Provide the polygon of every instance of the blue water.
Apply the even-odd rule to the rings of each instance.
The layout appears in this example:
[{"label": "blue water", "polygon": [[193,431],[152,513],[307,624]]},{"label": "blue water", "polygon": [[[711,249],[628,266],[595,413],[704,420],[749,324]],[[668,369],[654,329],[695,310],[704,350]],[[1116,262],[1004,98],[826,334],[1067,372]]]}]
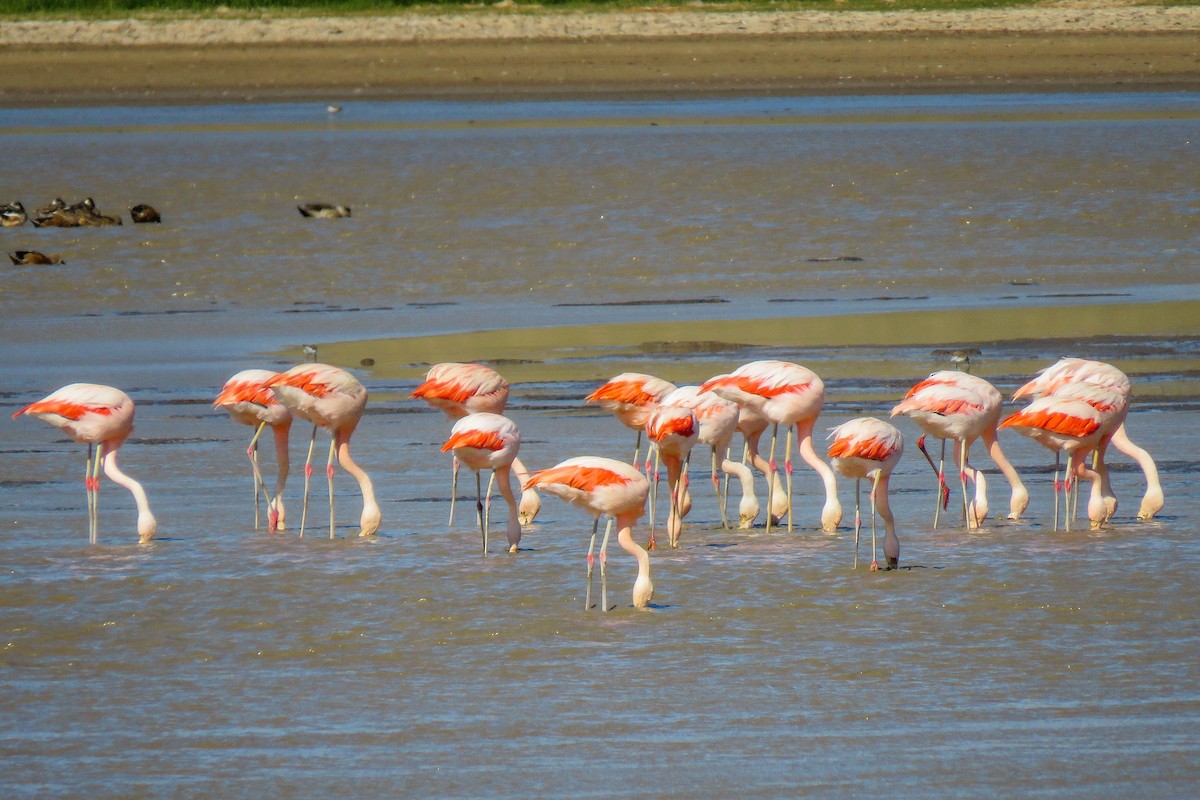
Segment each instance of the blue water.
[{"label": "blue water", "polygon": [[[0,110],[6,194],[30,207],[89,194],[110,214],[147,201],[163,212],[163,225],[84,230],[0,229],[4,250],[32,247],[64,255],[64,267],[11,269],[0,291],[0,394],[11,411],[74,379],[119,384],[138,402],[137,430],[122,452],[123,468],[146,484],[163,536],[149,547],[134,544],[132,502],[121,488],[103,485],[100,545],[87,546],[81,448],[29,418],[0,425],[0,795],[7,797],[314,797],[335,792],[377,797],[855,797],[1188,797],[1195,790],[1200,716],[1194,410],[1199,332],[1040,339],[1038,321],[1065,305],[1113,317],[1167,300],[1198,300],[1199,94],[1113,94],[734,99],[671,102],[351,103],[332,117],[319,104]],[[853,570],[852,485],[839,486],[847,517],[834,537],[816,532],[819,492],[810,471],[796,469],[796,532],[722,531],[703,456],[691,465],[695,504],[680,550],[654,553],[655,605],[645,613],[628,608],[632,563],[613,548],[609,613],[582,610],[588,518],[550,497],[518,554],[480,556],[469,478],[452,527],[444,418],[407,397],[425,366],[381,346],[374,369],[349,362],[373,396],[352,446],[375,480],[385,524],[373,542],[356,539],[357,486],[339,472],[336,539],[327,539],[323,466],[314,473],[313,531],[296,536],[306,430],[293,433],[288,534],[254,532],[245,430],[209,407],[223,380],[243,366],[285,367],[300,360],[300,344],[422,335],[545,329],[531,363],[495,364],[515,376],[509,413],[523,429],[523,457],[535,469],[581,453],[628,458],[633,434],[581,399],[616,371],[650,369],[690,383],[757,357],[791,358],[827,374],[827,401],[818,432],[864,413],[883,417],[912,382],[947,364],[923,345],[755,346],[727,337],[695,351],[611,346],[611,323],[686,322],[686,341],[708,342],[713,322],[770,317],[793,325],[856,312],[1010,309],[1013,327],[994,337],[954,329],[955,342],[983,350],[973,368],[1008,395],[1036,369],[1068,354],[1114,361],[1135,379],[1129,435],[1157,457],[1168,505],[1151,523],[1133,518],[1145,483],[1131,462],[1112,456],[1120,510],[1106,531],[1051,531],[1051,456],[1023,438],[1001,436],[1033,496],[1026,518],[967,533],[951,517],[934,530],[929,469],[913,447],[917,429],[900,421],[909,448],[892,482],[904,568],[887,574]],[[302,221],[294,206],[315,199],[352,205],[349,220]],[[590,325],[593,349],[556,352],[557,329]],[[982,453],[994,512],[1007,506],[1004,480]],[[446,344],[445,361],[481,357]]]}]

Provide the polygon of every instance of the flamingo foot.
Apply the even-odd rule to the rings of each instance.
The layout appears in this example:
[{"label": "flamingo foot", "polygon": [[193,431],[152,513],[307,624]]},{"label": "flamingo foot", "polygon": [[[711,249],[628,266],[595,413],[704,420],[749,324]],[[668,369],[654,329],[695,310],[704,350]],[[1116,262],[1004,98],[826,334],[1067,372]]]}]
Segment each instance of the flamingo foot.
[{"label": "flamingo foot", "polygon": [[648,541],[646,549],[649,551],[653,551],[657,549],[654,536],[652,534]]},{"label": "flamingo foot", "polygon": [[869,571],[874,572],[879,571],[880,568],[877,560],[872,560],[871,565],[870,563]]}]

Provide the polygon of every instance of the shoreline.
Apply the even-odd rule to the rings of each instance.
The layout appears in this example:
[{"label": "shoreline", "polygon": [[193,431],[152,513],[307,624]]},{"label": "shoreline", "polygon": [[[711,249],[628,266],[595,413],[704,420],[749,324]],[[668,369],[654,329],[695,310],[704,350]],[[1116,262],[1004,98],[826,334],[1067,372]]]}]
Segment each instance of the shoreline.
[{"label": "shoreline", "polygon": [[803,94],[1100,91],[1200,91],[1200,8],[1076,4],[955,12],[718,12],[684,10],[596,13],[532,13],[491,10],[467,14],[400,14],[384,17],[267,17],[247,19],[167,19],[10,21],[0,27],[0,107],[139,104],[464,98]]}]

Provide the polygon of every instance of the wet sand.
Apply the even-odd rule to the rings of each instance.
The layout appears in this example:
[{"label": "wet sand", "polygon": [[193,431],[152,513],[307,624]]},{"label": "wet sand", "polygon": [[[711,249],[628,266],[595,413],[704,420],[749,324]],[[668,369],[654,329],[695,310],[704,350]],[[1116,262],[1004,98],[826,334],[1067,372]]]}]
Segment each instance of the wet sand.
[{"label": "wet sand", "polygon": [[1104,2],[1058,4],[1002,11],[952,12],[820,13],[816,12],[706,13],[683,10],[601,14],[503,13],[370,17],[6,22],[0,29],[0,103],[11,106],[95,104],[379,99],[433,97],[867,93],[1132,90],[1200,90],[1200,8],[1155,8]]}]

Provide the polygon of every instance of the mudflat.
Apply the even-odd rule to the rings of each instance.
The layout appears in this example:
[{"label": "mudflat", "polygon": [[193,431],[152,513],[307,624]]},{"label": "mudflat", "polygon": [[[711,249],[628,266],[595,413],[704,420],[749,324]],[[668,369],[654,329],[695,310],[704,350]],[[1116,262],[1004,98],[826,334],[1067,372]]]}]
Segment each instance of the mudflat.
[{"label": "mudflat", "polygon": [[289,17],[6,21],[0,28],[0,104],[12,106],[129,103],[379,99],[433,97],[542,96],[1140,90],[1200,90],[1200,7],[1133,6],[1105,0],[1048,4],[1004,10],[949,12],[712,12],[683,9],[598,13],[560,13],[499,9],[437,15],[404,12],[386,17]]}]

